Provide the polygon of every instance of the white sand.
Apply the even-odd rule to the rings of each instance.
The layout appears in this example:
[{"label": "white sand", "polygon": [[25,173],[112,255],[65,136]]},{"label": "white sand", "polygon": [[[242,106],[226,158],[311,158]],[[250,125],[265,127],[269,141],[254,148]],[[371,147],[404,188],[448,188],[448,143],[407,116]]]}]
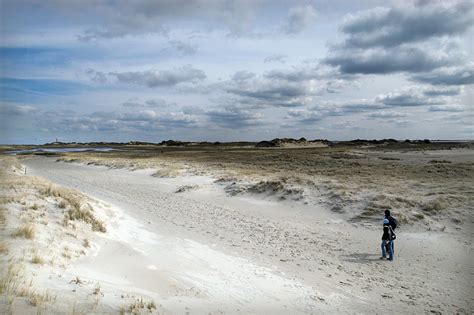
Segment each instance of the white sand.
[{"label": "white sand", "polygon": [[[112,170],[102,167],[55,162],[48,158],[35,158],[24,162],[32,174],[44,177],[61,185],[77,189],[101,202],[95,205],[103,208],[102,215],[107,221],[108,231],[96,243],[94,253],[77,260],[64,271],[67,279],[77,276],[101,285],[104,295],[101,302],[116,310],[122,295],[130,292],[153,299],[163,311],[174,313],[322,313],[388,312],[393,313],[448,312],[473,312],[473,282],[472,245],[471,240],[462,239],[455,230],[442,232],[419,232],[405,228],[399,230],[395,246],[396,254],[394,262],[378,261],[381,227],[348,223],[337,215],[321,208],[294,203],[243,197],[228,197],[210,177],[182,177],[166,179],[149,176],[153,171],[140,171]],[[199,185],[198,189],[174,193],[182,185]]]}]

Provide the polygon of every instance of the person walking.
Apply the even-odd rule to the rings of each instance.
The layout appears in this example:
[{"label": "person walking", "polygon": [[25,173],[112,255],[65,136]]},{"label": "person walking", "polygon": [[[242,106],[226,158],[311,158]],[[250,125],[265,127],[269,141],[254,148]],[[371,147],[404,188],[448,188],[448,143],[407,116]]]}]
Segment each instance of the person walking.
[{"label": "person walking", "polygon": [[388,260],[393,260],[394,254],[394,241],[396,238],[395,230],[397,227],[397,220],[391,216],[391,212],[388,209],[384,211],[383,228],[382,242],[381,246],[382,250],[382,257],[379,259],[385,259],[388,253]]},{"label": "person walking", "polygon": [[392,216],[391,217],[391,213],[389,209],[386,209],[384,212],[384,219],[387,219],[391,228],[392,231],[391,231],[393,235],[392,236],[393,238],[391,244],[391,249],[393,253],[394,251],[394,241],[396,237],[395,232],[397,225],[398,224],[396,219]]},{"label": "person walking", "polygon": [[388,260],[391,261],[393,260],[393,253],[394,255],[393,245],[394,233],[392,228],[389,223],[389,220],[386,218],[384,218],[383,225],[383,231],[381,247],[382,253],[382,257],[379,258],[382,259],[386,259],[388,254]]}]

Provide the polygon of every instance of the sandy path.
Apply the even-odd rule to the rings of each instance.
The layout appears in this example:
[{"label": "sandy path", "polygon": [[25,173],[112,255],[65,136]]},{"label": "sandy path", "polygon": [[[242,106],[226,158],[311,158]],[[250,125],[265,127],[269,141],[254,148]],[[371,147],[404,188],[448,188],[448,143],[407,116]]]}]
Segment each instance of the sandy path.
[{"label": "sandy path", "polygon": [[[55,163],[54,159],[36,158],[24,162],[32,174],[45,177],[61,185],[78,189],[94,198],[106,201],[121,210],[122,219],[115,223],[111,233],[116,237],[104,244],[96,256],[79,262],[75,268],[87,270],[110,282],[125,283],[156,297],[166,309],[179,312],[188,307],[191,311],[255,312],[279,310],[284,313],[303,313],[327,311],[344,312],[392,311],[397,313],[473,311],[473,272],[470,241],[460,242],[454,235],[447,233],[418,233],[403,231],[396,242],[397,257],[393,263],[378,261],[378,248],[380,233],[378,227],[358,226],[344,222],[334,214],[314,207],[241,198],[229,198],[212,183],[212,179],[204,177],[165,179],[150,177],[146,171],[133,172],[74,164]],[[181,184],[197,182],[205,188],[180,194],[173,193]],[[122,263],[109,269],[111,257]]]}]

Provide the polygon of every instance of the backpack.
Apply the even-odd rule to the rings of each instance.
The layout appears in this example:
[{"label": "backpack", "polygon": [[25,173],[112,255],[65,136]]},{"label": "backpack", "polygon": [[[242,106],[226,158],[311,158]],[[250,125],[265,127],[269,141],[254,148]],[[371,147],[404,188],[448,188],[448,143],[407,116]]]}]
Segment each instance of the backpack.
[{"label": "backpack", "polygon": [[395,235],[394,231],[390,225],[390,234],[389,232],[390,236],[390,240],[395,240],[396,238],[396,233]]},{"label": "backpack", "polygon": [[393,217],[390,216],[388,219],[389,220],[389,224],[392,228],[394,231],[397,227],[397,220]]}]

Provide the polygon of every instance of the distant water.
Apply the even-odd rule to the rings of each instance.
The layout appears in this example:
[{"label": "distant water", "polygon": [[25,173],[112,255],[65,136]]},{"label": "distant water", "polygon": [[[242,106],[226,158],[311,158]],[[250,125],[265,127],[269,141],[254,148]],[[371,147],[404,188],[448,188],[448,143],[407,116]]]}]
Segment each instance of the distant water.
[{"label": "distant water", "polygon": [[107,147],[87,148],[88,147],[84,148],[37,148],[21,150],[7,151],[4,153],[10,155],[14,155],[26,153],[55,153],[76,152],[92,151],[105,152],[115,150],[115,149]]}]

